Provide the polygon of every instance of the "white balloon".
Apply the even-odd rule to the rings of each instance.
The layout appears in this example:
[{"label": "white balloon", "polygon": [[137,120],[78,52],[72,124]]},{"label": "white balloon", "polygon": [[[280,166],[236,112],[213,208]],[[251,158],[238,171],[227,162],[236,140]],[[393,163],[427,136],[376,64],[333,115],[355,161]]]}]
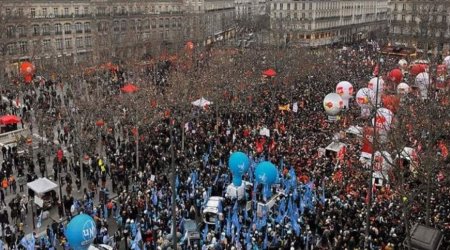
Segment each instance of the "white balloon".
[{"label": "white balloon", "polygon": [[448,57],[447,55],[444,59],[443,64],[447,65],[447,68],[450,68],[450,54]]},{"label": "white balloon", "polygon": [[368,88],[361,88],[356,94],[356,101],[360,107],[364,107],[369,106],[370,103],[374,104],[375,100],[375,95],[374,91]]},{"label": "white balloon", "polygon": [[425,86],[430,84],[430,78],[428,73],[426,72],[421,72],[423,73],[419,73],[416,77],[415,82],[417,86],[424,85],[425,85]]},{"label": "white balloon", "polygon": [[344,105],[343,100],[341,97],[341,96],[336,93],[330,93],[324,98],[323,102],[323,106],[327,114],[332,116],[336,115],[343,109]]},{"label": "white balloon", "polygon": [[389,109],[383,108],[379,108],[376,113],[376,117],[373,119],[372,120],[372,124],[374,124],[376,125],[378,129],[386,131],[390,130],[390,127],[392,123],[393,117],[393,113]]},{"label": "white balloon", "polygon": [[405,94],[409,93],[410,89],[409,85],[403,82],[401,84],[400,82],[397,86],[397,93],[400,94]]},{"label": "white balloon", "polygon": [[343,99],[350,99],[353,95],[353,91],[354,93],[353,87],[351,83],[347,81],[342,81],[338,83],[336,87],[336,93],[340,95]]},{"label": "white balloon", "polygon": [[401,67],[399,68],[406,69],[408,65],[408,62],[404,59],[400,59],[402,60],[399,60],[398,65]]},{"label": "white balloon", "polygon": [[368,88],[376,92],[378,88],[379,94],[380,96],[383,90],[384,84],[384,83],[383,79],[376,77],[370,80],[368,84]]}]

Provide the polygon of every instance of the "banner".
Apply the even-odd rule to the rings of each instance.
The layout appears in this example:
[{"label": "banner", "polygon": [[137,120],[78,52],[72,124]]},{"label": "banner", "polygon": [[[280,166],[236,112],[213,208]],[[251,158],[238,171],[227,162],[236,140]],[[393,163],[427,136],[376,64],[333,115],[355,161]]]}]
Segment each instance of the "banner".
[{"label": "banner", "polygon": [[361,151],[361,156],[367,158],[371,158],[373,152],[373,148],[372,146],[374,134],[374,129],[370,127],[364,127],[363,134],[363,143]]}]

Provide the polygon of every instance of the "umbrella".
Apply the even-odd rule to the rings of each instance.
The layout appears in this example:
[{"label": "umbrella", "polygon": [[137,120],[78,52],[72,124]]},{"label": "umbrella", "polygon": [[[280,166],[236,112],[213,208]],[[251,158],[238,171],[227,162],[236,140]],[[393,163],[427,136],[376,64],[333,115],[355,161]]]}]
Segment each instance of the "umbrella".
[{"label": "umbrella", "polygon": [[101,119],[97,121],[96,122],[96,126],[100,127],[104,126],[105,122]]},{"label": "umbrella", "polygon": [[5,125],[9,125],[16,124],[21,122],[21,118],[18,117],[14,115],[5,115],[0,117],[0,124]]},{"label": "umbrella", "polygon": [[121,89],[122,92],[127,93],[133,93],[137,91],[138,89],[139,88],[135,85],[131,83],[127,83],[129,84],[124,85]]},{"label": "umbrella", "polygon": [[268,69],[264,71],[263,70],[263,75],[266,77],[272,78],[270,77],[275,77],[277,74],[275,70],[271,68]]}]

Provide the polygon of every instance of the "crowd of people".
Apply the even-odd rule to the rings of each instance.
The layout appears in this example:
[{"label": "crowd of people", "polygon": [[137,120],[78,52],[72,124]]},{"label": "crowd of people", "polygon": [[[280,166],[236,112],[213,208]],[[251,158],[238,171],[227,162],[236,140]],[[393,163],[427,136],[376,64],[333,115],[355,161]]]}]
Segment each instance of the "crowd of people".
[{"label": "crowd of people", "polygon": [[[3,149],[1,203],[3,207],[9,206],[9,215],[5,207],[0,217],[7,246],[19,245],[25,232],[26,217],[30,215],[29,200],[23,189],[24,184],[38,178],[36,164],[42,176],[50,176],[55,180],[64,172],[65,178],[62,200],[53,195],[60,220],[50,224],[45,233],[34,236],[36,249],[50,249],[57,246],[70,249],[63,232],[65,223],[80,212],[91,215],[97,220],[97,237],[94,243],[111,245],[117,249],[171,249],[172,197],[173,188],[171,184],[172,159],[176,168],[176,224],[180,249],[330,249],[401,249],[409,229],[415,223],[429,224],[445,233],[444,248],[449,247],[450,217],[449,186],[439,182],[432,198],[430,221],[425,221],[424,194],[419,194],[408,208],[399,193],[385,185],[374,191],[372,197],[368,200],[370,172],[360,160],[361,145],[358,138],[342,137],[348,146],[343,156],[321,151],[335,139],[335,134],[351,125],[369,125],[369,120],[360,119],[359,107],[354,103],[343,113],[340,121],[328,122],[322,106],[322,100],[327,93],[334,92],[336,84],[343,79],[351,82],[356,90],[367,85],[376,64],[378,51],[370,47],[362,48],[357,47],[345,50],[325,49],[307,55],[320,63],[313,65],[313,70],[288,83],[283,82],[276,77],[249,84],[252,98],[243,98],[251,104],[217,109],[192,107],[190,119],[183,120],[168,116],[160,119],[154,126],[141,132],[145,137],[139,138],[138,153],[132,132],[122,120],[108,129],[98,128],[92,123],[83,129],[99,132],[100,138],[91,152],[83,152],[83,161],[76,149],[76,130],[69,117],[76,113],[76,95],[83,94],[95,96],[95,92],[84,91],[71,81],[35,79],[35,84],[15,95],[12,91],[4,93],[11,101],[1,108],[2,112],[20,114],[26,129],[45,133],[51,141],[58,141],[57,145],[47,145],[50,159],[39,155],[36,163],[28,155],[20,155],[16,147]],[[242,178],[250,182],[254,179],[251,172],[259,161],[269,160],[279,168],[280,182],[272,193],[283,193],[272,208],[257,214],[254,204],[248,210],[246,201],[267,200],[261,188],[255,185],[242,202],[226,196],[226,187],[232,180],[227,164],[228,158],[233,151],[244,151],[252,160],[251,171]],[[133,74],[124,69],[107,72],[98,76],[105,85],[119,87],[129,81],[139,82],[136,78],[170,81],[169,73],[177,68],[166,65],[162,71],[149,70]],[[211,196],[224,197],[221,213],[213,225],[203,223],[202,210]],[[198,223],[199,239],[190,238],[184,228],[187,219]],[[33,116],[44,115],[49,118],[44,128],[33,128]],[[380,75],[395,67],[398,59],[384,58]],[[287,102],[296,104],[299,110],[280,111],[278,106]],[[260,135],[261,128],[269,128],[270,136]],[[23,107],[13,104],[18,97],[24,101]],[[4,202],[7,195],[16,197],[8,204]],[[43,214],[37,211],[35,220],[40,221]],[[448,161],[441,160],[442,168],[448,167]],[[370,201],[370,213],[366,221],[367,208]],[[165,84],[157,84],[163,89],[170,88]],[[284,66],[276,69],[282,75]],[[61,153],[63,146],[69,153]],[[171,156],[171,145],[176,153]]]}]

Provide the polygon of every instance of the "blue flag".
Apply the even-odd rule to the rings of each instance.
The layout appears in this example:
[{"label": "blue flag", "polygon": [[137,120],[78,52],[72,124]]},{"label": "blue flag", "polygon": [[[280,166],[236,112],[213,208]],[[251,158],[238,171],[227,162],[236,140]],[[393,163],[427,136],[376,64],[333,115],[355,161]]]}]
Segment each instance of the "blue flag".
[{"label": "blue flag", "polygon": [[267,230],[266,230],[264,239],[263,244],[263,249],[267,249],[268,247],[268,241]]},{"label": "blue flag", "polygon": [[104,210],[103,213],[104,211],[103,216],[104,218],[108,218],[108,210],[106,204],[104,204],[103,206],[104,208]]},{"label": "blue flag", "polygon": [[139,231],[138,229],[135,237],[133,241],[132,242],[131,249],[134,250],[140,250],[139,244],[142,240],[141,230],[139,228]]},{"label": "blue flag", "polygon": [[245,243],[246,247],[247,250],[251,250],[252,249],[251,238],[250,233],[251,232],[247,231],[245,239]]},{"label": "blue flag", "polygon": [[[20,244],[27,250],[34,250],[35,246],[35,241],[34,236],[28,237],[29,236],[25,236],[21,239]],[[27,239],[28,238],[30,239]]]},{"label": "blue flag", "polygon": [[230,236],[231,234],[231,214],[228,210],[226,222],[226,236]]},{"label": "blue flag", "polygon": [[158,198],[156,194],[156,191],[154,191],[151,198],[152,199],[152,203],[155,207],[156,206],[158,202]]},{"label": "blue flag", "polygon": [[203,244],[205,244],[207,238],[208,230],[208,224],[205,224],[205,225],[202,235]]},{"label": "blue flag", "polygon": [[323,180],[322,183],[322,193],[320,199],[321,204],[324,205],[325,205],[326,200],[325,197],[325,180]]}]

